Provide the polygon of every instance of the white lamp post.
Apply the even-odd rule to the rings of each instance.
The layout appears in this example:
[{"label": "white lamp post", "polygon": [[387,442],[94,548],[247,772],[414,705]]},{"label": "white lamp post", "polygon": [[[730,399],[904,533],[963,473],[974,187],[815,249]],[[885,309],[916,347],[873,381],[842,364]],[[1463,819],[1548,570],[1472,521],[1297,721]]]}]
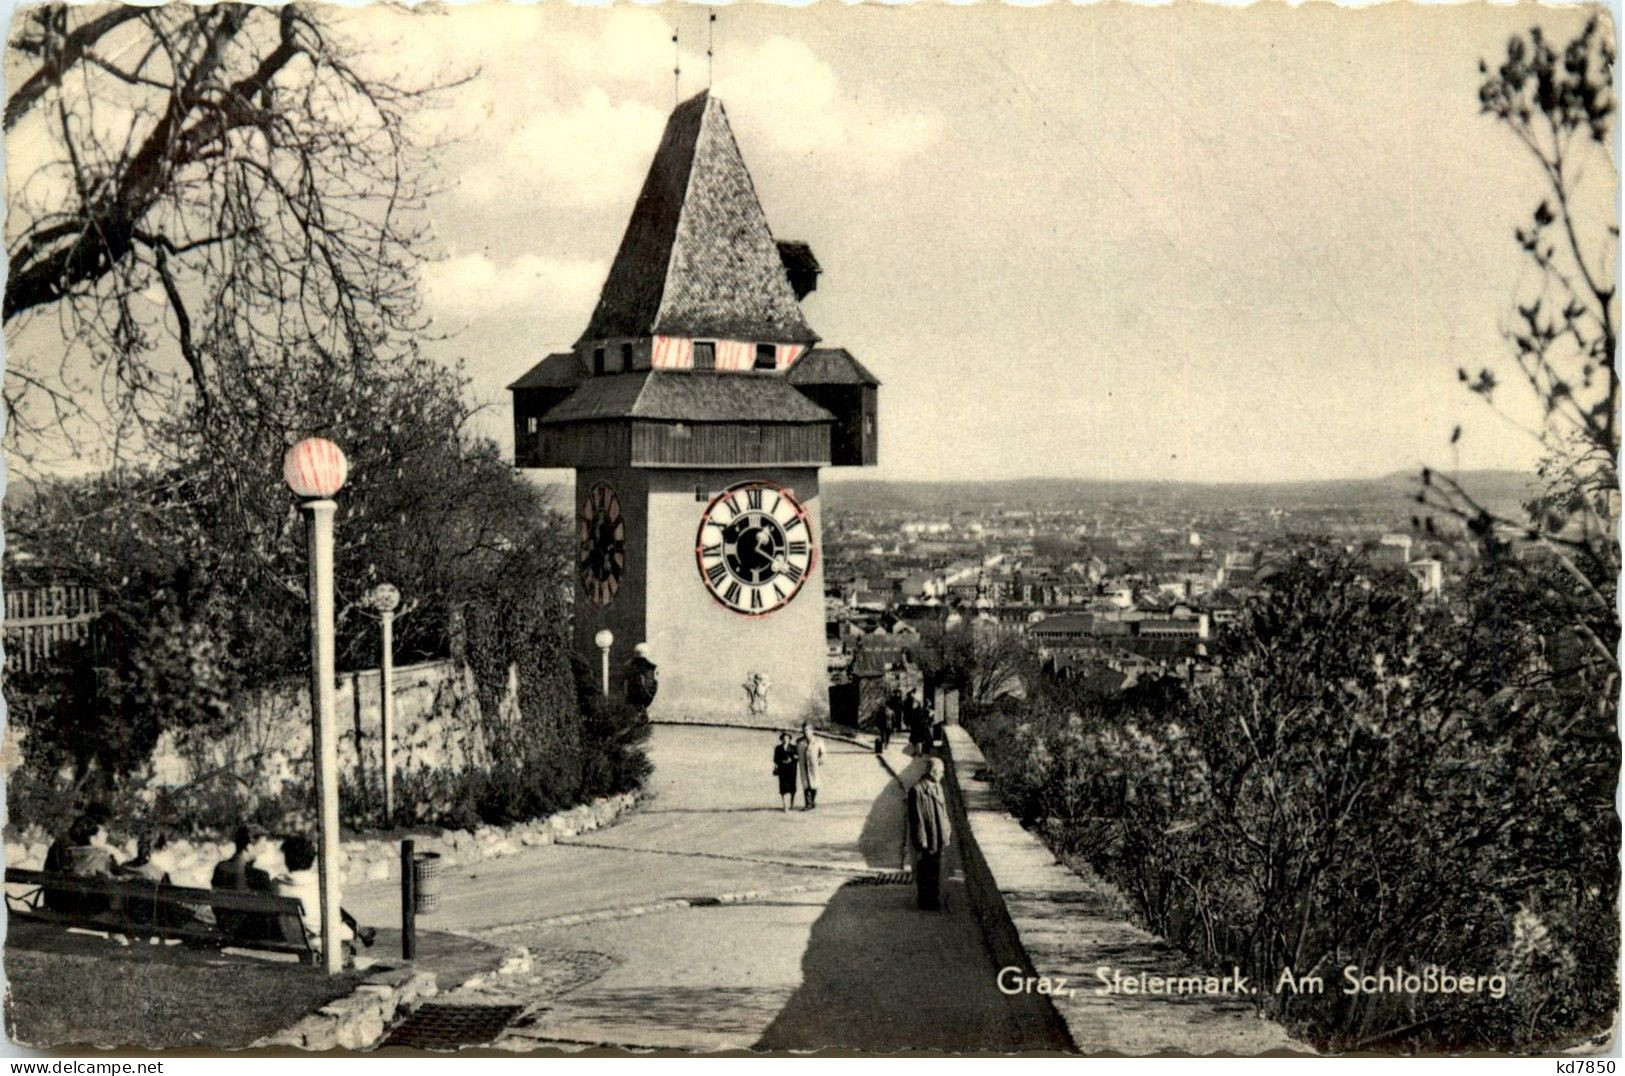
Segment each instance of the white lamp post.
[{"label": "white lamp post", "polygon": [[393,740],[394,728],[393,664],[393,620],[401,598],[399,588],[385,582],[374,588],[369,596],[370,603],[380,616],[381,634],[380,695],[381,731],[381,762],[383,770],[383,779],[386,827],[394,824]]},{"label": "white lamp post", "polygon": [[319,806],[320,852],[319,865],[322,950],[327,974],[342,972],[343,955],[338,936],[339,914],[338,859],[339,851],[337,739],[335,708],[335,649],[333,559],[333,523],[337,505],[330,498],[345,484],[348,463],[339,447],[322,438],[308,438],[291,447],[284,457],[284,479],[298,498],[307,524],[309,573],[311,686],[316,779]]},{"label": "white lamp post", "polygon": [[603,629],[596,633],[594,640],[601,652],[601,674],[603,695],[607,698],[610,691],[610,652],[614,639],[613,633],[607,629]]}]

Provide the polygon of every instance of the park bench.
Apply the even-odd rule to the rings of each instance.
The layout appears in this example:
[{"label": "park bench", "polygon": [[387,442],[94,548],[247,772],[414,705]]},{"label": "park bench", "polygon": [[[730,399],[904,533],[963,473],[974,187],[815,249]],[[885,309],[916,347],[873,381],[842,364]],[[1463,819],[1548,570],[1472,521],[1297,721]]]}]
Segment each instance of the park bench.
[{"label": "park bench", "polygon": [[[5,884],[28,888],[22,895],[6,894],[9,914],[64,926],[124,935],[134,938],[171,938],[195,945],[263,950],[294,954],[305,964],[319,962],[304,927],[298,898],[259,892],[182,887],[135,878],[84,878],[20,868],[6,868]],[[218,921],[223,911],[229,918],[225,927]]]}]

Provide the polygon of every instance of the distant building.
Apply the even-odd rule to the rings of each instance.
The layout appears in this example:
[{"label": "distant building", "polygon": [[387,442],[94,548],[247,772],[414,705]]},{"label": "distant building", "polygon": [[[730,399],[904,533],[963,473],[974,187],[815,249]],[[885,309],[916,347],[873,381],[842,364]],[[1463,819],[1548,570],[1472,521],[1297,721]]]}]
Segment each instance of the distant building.
[{"label": "distant building", "polygon": [[1193,615],[1147,616],[1134,624],[1134,635],[1143,638],[1204,640],[1209,638],[1209,620],[1206,613]]},{"label": "distant building", "polygon": [[1406,567],[1416,580],[1424,598],[1437,598],[1443,595],[1443,571],[1441,562],[1433,559],[1421,559],[1407,563]]},{"label": "distant building", "polygon": [[1234,551],[1226,554],[1223,566],[1216,575],[1215,586],[1243,586],[1251,584],[1257,576],[1258,566],[1256,553],[1248,551]]},{"label": "distant building", "polygon": [[1234,623],[1240,619],[1241,607],[1235,596],[1227,592],[1217,592],[1207,596],[1205,600],[1206,609],[1211,624],[1215,629],[1222,628]]},{"label": "distant building", "polygon": [[1385,534],[1380,539],[1370,558],[1373,564],[1388,567],[1404,568],[1409,562],[1413,543],[1410,536],[1405,534]]},{"label": "distant building", "polygon": [[896,589],[900,597],[906,601],[930,598],[944,598],[947,593],[947,586],[941,577],[932,573],[915,572],[904,575],[897,583]]},{"label": "distant building", "polygon": [[1134,587],[1124,584],[1104,587],[1101,594],[1109,604],[1120,609],[1128,609],[1133,607],[1135,603]]},{"label": "distant building", "polygon": [[1042,620],[1031,624],[1027,630],[1029,636],[1042,647],[1060,649],[1088,645],[1095,637],[1096,616],[1089,613],[1063,613],[1046,617]]},{"label": "distant building", "polygon": [[1177,578],[1156,583],[1156,590],[1161,595],[1178,600],[1189,599],[1192,595],[1189,580],[1184,578]]}]

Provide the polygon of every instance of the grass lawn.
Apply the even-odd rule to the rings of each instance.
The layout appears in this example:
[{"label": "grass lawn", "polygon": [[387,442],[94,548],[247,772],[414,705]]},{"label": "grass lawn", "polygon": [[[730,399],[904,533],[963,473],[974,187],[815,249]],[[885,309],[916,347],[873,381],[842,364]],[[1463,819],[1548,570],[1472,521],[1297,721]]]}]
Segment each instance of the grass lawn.
[{"label": "grass lawn", "polygon": [[6,1027],[11,1040],[33,1046],[71,1045],[239,1048],[293,1023],[320,1006],[353,990],[359,979],[355,972],[331,978],[305,965],[263,963],[211,953],[136,945],[125,948],[99,938],[87,938],[58,931],[55,938],[40,938],[37,946],[8,936],[3,966],[9,989],[5,1007]]}]

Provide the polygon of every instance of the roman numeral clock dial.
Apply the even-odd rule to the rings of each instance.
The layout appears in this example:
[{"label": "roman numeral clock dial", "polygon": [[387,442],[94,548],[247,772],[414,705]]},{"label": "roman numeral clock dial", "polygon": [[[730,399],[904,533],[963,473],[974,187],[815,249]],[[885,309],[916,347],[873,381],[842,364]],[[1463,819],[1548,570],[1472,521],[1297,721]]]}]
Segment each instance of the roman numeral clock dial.
[{"label": "roman numeral clock dial", "polygon": [[584,496],[577,518],[578,552],[578,574],[587,599],[594,605],[605,606],[613,599],[618,589],[626,564],[626,528],[618,496],[610,485],[600,482],[593,485]]},{"label": "roman numeral clock dial", "polygon": [[701,518],[695,549],[700,578],[713,597],[731,611],[750,616],[763,616],[787,604],[794,597],[813,568],[816,549],[808,513],[788,490],[770,482],[744,482],[721,492],[708,505]]}]

